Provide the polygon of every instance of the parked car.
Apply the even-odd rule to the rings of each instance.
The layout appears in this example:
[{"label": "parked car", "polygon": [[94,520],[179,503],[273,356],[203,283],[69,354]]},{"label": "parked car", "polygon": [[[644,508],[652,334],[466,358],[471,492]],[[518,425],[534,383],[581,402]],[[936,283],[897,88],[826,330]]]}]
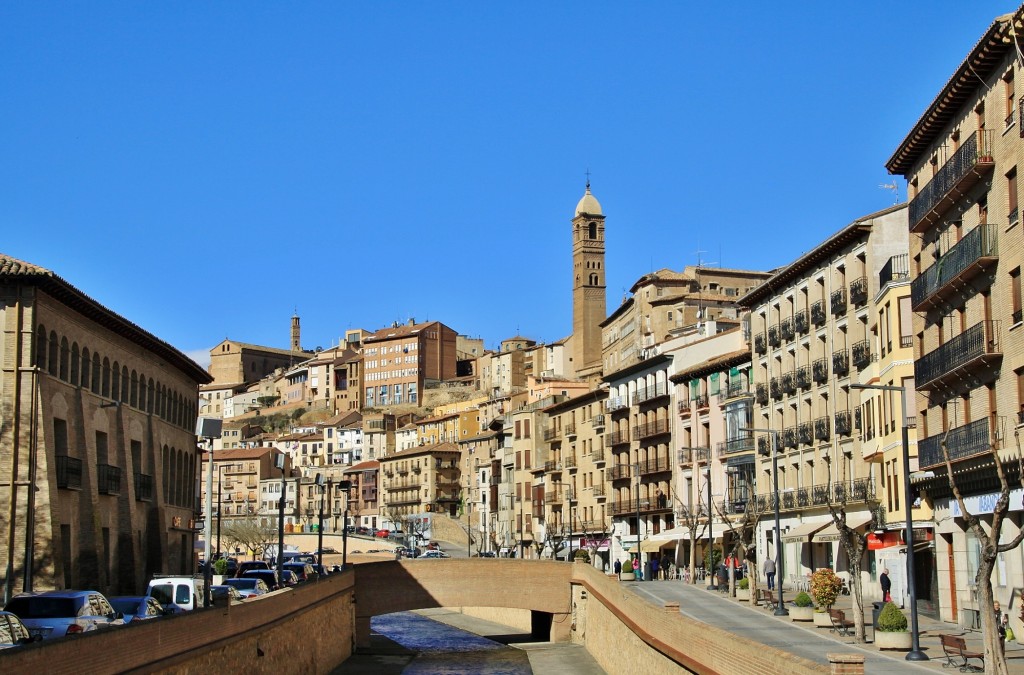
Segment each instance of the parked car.
[{"label": "parked car", "polygon": [[242,578],[253,578],[262,580],[270,591],[275,591],[282,587],[281,582],[277,575],[277,571],[270,569],[252,569],[243,573]]},{"label": "parked car", "polygon": [[427,550],[441,550],[441,546],[438,542],[430,541],[426,546]]},{"label": "parked car", "polygon": [[283,565],[283,569],[293,571],[298,578],[298,582],[304,582],[316,578],[317,575],[313,564],[305,562],[288,562]]},{"label": "parked car", "polygon": [[419,556],[421,552],[418,548],[404,547],[400,547],[396,549],[396,550],[401,557],[411,558],[415,558]]},{"label": "parked car", "polygon": [[237,570],[234,576],[239,578],[243,576],[246,571],[253,570],[268,570],[272,568],[268,561],[261,560],[254,560],[250,561],[245,561],[238,563]]},{"label": "parked car", "polygon": [[154,597],[148,596],[117,596],[109,598],[109,602],[114,609],[122,614],[125,623],[158,618],[173,613],[175,610],[166,610]]},{"label": "parked car", "polygon": [[0,611],[0,650],[10,648],[21,646],[42,639],[38,636],[32,636],[27,628],[17,615],[10,612]]},{"label": "parked car", "polygon": [[359,526],[355,528],[355,533],[361,535],[370,535],[372,534],[371,530],[367,527],[363,526]]},{"label": "parked car", "polygon": [[[325,546],[322,550],[322,554],[336,554],[338,551],[333,547],[329,546]],[[313,552],[314,556],[318,555],[321,551],[319,550]]]},{"label": "parked car", "polygon": [[225,580],[225,584],[234,588],[245,598],[247,598],[268,593],[269,589],[264,581],[260,579],[250,577],[248,578],[231,578]]},{"label": "parked car", "polygon": [[387,538],[390,534],[390,530],[386,529],[380,529],[375,532],[375,537],[382,538]]},{"label": "parked car", "polygon": [[282,581],[282,587],[291,587],[296,585],[300,582],[294,571],[287,569],[282,569],[280,573]]},{"label": "parked car", "polygon": [[292,562],[310,563],[311,564],[316,562],[316,558],[315,554],[307,552],[285,551],[283,560],[285,564]]},{"label": "parked car", "polygon": [[231,604],[237,604],[245,600],[245,596],[238,589],[231,585],[226,584],[222,585],[215,585],[211,586],[211,600],[214,606],[223,606]]},{"label": "parked car", "polygon": [[443,551],[439,550],[428,550],[423,553],[420,557],[422,559],[426,559],[451,558],[448,554]]},{"label": "parked car", "polygon": [[180,576],[172,575],[157,575],[149,583],[147,595],[152,596],[165,608],[175,607],[185,611],[191,611],[201,607],[205,589],[205,580],[201,577]]},{"label": "parked car", "polygon": [[37,636],[44,640],[57,638],[72,634],[87,632],[114,625],[123,625],[124,621],[120,614],[114,610],[107,599],[97,591],[62,590],[17,595],[8,602],[4,610],[17,615],[32,636]]}]

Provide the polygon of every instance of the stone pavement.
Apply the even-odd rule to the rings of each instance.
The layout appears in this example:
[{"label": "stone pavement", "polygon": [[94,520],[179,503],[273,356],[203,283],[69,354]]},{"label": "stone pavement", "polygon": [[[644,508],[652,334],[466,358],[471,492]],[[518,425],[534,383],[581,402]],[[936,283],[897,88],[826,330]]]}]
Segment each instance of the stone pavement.
[{"label": "stone pavement", "polygon": [[[621,581],[622,584],[657,606],[664,606],[666,602],[678,602],[683,615],[823,664],[828,664],[827,653],[861,654],[865,656],[865,673],[959,672],[941,667],[945,660],[938,635],[950,634],[964,637],[969,650],[983,651],[980,631],[964,631],[958,626],[919,615],[920,646],[930,659],[926,662],[910,662],[905,660],[905,652],[881,650],[873,646],[872,607],[868,601],[865,618],[867,644],[856,644],[853,637],[843,637],[808,622],[794,622],[788,617],[776,617],[770,610],[731,598],[724,593],[710,591],[702,584],[686,584],[680,581]],[[1024,674],[1024,645],[1012,641],[1005,646],[1010,673]],[[841,596],[834,608],[844,610],[849,618],[852,605],[852,596]],[[796,592],[784,587],[784,599],[788,606]]]}]

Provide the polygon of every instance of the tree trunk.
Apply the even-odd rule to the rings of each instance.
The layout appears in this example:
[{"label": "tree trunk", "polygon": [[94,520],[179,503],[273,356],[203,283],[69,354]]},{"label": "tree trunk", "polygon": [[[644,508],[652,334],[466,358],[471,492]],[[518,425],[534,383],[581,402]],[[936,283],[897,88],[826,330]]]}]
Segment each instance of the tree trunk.
[{"label": "tree trunk", "polygon": [[995,561],[994,549],[991,554],[983,550],[976,577],[976,586],[978,590],[978,599],[983,637],[984,650],[985,672],[990,675],[1008,675],[1008,668],[1005,657],[1001,649],[993,602],[993,595],[991,581],[991,577]]},{"label": "tree trunk", "polygon": [[854,615],[855,629],[855,640],[859,643],[866,643],[866,628],[864,618],[863,585],[859,568],[855,570],[851,566],[851,580],[852,610]]},{"label": "tree trunk", "polygon": [[695,541],[691,538],[689,550],[689,569],[690,583],[695,584],[697,580],[696,577],[696,554]]}]

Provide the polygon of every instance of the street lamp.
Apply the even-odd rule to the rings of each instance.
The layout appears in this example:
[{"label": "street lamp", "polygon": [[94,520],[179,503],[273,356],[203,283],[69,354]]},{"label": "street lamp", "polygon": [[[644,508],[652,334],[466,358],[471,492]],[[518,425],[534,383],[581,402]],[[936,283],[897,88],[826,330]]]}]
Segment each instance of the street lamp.
[{"label": "street lamp", "polygon": [[350,494],[352,483],[350,480],[342,480],[338,482],[338,490],[345,493],[345,505],[343,523],[343,557],[342,570],[344,571],[347,567],[347,533],[348,529],[347,525],[348,521]]},{"label": "street lamp", "polygon": [[906,388],[892,385],[862,384],[850,384],[851,389],[865,390],[869,389],[884,391],[899,392],[901,397],[902,421],[901,430],[905,516],[905,539],[907,546],[906,561],[911,620],[912,649],[906,656],[907,661],[924,661],[930,658],[920,649],[916,591],[913,533],[912,504],[909,498],[911,491],[909,465],[909,442],[907,422]]},{"label": "street lamp", "polygon": [[636,526],[637,530],[636,535],[637,539],[636,550],[636,557],[638,568],[642,573],[643,565],[640,553],[641,539],[640,495],[640,484],[641,480],[640,473],[640,464],[637,462],[632,465],[636,480]]},{"label": "street lamp", "polygon": [[278,506],[278,543],[276,559],[276,566],[278,581],[279,584],[283,578],[283,566],[284,558],[283,554],[284,540],[284,517],[286,492],[285,469],[285,456],[283,452],[276,456],[275,460],[278,468],[281,472],[281,491]]},{"label": "street lamp", "polygon": [[714,539],[713,534],[713,513],[712,494],[711,477],[712,473],[710,463],[710,451],[708,457],[708,465],[706,469],[706,479],[708,498],[708,521],[709,541],[708,560],[709,572],[711,576],[711,583],[707,589],[714,591],[718,591],[718,586],[715,582],[717,575],[714,568],[713,543]]},{"label": "street lamp", "polygon": [[317,472],[315,479],[315,483],[318,489],[319,497],[318,530],[318,575],[323,575],[323,531],[324,509],[324,499],[326,490],[326,486],[323,474]]},{"label": "street lamp", "polygon": [[778,467],[779,432],[771,429],[741,428],[740,431],[750,433],[769,433],[771,440],[771,448],[773,467],[774,499],[775,538],[775,552],[777,571],[777,593],[778,597],[774,614],[778,616],[785,616],[789,614],[783,602],[783,582],[785,571],[784,556],[780,554],[781,542],[779,504]]}]

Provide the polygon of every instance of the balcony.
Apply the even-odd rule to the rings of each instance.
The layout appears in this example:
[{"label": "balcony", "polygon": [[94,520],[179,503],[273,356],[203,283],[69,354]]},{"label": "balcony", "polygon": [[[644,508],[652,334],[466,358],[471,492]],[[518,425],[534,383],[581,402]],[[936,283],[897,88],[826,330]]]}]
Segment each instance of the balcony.
[{"label": "balcony", "polygon": [[723,442],[719,442],[717,446],[717,453],[719,457],[724,457],[745,452],[750,452],[754,450],[754,439],[751,435],[728,440]]},{"label": "balcony", "polygon": [[888,284],[895,281],[905,281],[910,279],[909,270],[909,255],[905,253],[890,257],[879,273],[879,287],[883,288]]},{"label": "balcony", "polygon": [[566,437],[571,440],[577,437],[576,427],[575,424],[569,424],[564,427],[564,432]]},{"label": "balcony", "polygon": [[811,368],[808,366],[803,366],[795,370],[794,377],[796,387],[803,390],[809,389],[812,381],[811,376]]},{"label": "balcony", "polygon": [[757,448],[758,454],[765,456],[769,456],[771,452],[771,437],[767,435],[761,436],[757,439]]},{"label": "balcony", "polygon": [[963,380],[965,376],[972,375],[974,379],[978,379],[980,371],[991,366],[1002,357],[998,337],[999,321],[982,321],[915,361],[915,380],[919,390],[930,390],[949,387]]},{"label": "balcony", "polygon": [[766,405],[768,401],[768,387],[763,383],[758,383],[755,388],[755,401],[760,405]]},{"label": "balcony", "polygon": [[496,486],[500,485],[501,481],[499,475],[490,475],[488,483],[491,486]]},{"label": "balcony", "polygon": [[868,281],[866,277],[861,277],[850,282],[849,291],[850,302],[856,307],[866,304],[868,299]]},{"label": "balcony", "polygon": [[984,130],[979,138],[978,131],[971,134],[949,160],[945,163],[928,183],[921,188],[910,203],[909,208],[910,231],[917,233],[922,232],[935,223],[972,187],[983,177],[992,171],[994,164],[991,151],[993,135],[993,130]]},{"label": "balcony", "polygon": [[813,426],[811,422],[802,422],[797,428],[797,438],[799,443],[803,445],[812,445],[814,441]]},{"label": "balcony", "polygon": [[108,495],[119,495],[121,490],[121,468],[106,464],[97,464],[97,476],[98,490],[99,494]]},{"label": "balcony", "polygon": [[418,465],[412,467],[412,472],[415,474],[419,474],[422,472],[422,468]]},{"label": "balcony", "polygon": [[816,440],[823,441],[828,441],[830,438],[830,419],[826,416],[815,419],[813,423],[814,427],[814,436]]},{"label": "balcony", "polygon": [[998,262],[998,226],[989,224],[976,226],[911,283],[911,293],[912,307],[913,311],[925,311],[941,306],[963,291],[969,281],[981,275]]},{"label": "balcony", "polygon": [[77,458],[64,455],[58,455],[55,457],[56,465],[57,487],[61,489],[77,490],[81,489],[82,481],[82,460]]},{"label": "balcony", "polygon": [[658,420],[634,427],[633,430],[634,437],[638,439],[648,438],[657,435],[670,433],[669,425],[667,420]]},{"label": "balcony", "polygon": [[607,445],[612,446],[622,444],[629,443],[629,435],[627,431],[614,431],[607,434],[606,439]]},{"label": "balcony", "polygon": [[836,412],[834,416],[835,429],[835,433],[840,436],[844,436],[848,437],[852,435],[852,418],[851,411],[844,411]]},{"label": "balcony", "polygon": [[596,447],[591,450],[590,456],[592,462],[599,463],[605,463],[605,452],[603,447]]},{"label": "balcony", "polygon": [[598,414],[593,417],[591,421],[592,427],[596,430],[605,428],[605,416],[602,414]]},{"label": "balcony", "polygon": [[833,372],[837,377],[848,374],[849,368],[849,354],[847,350],[844,349],[833,352],[832,357],[832,364]]},{"label": "balcony", "polygon": [[605,403],[605,410],[609,413],[628,409],[628,403],[626,398],[622,397],[609,397]]},{"label": "balcony", "polygon": [[689,399],[685,399],[687,400],[682,400],[677,403],[677,411],[680,416],[684,416],[689,414],[691,410],[691,403]]},{"label": "balcony", "polygon": [[612,467],[609,471],[609,476],[610,480],[621,480],[630,478],[631,474],[631,466],[628,464],[619,464]]},{"label": "balcony", "polygon": [[941,444],[945,440],[951,462],[956,462],[985,454],[993,450],[990,434],[988,418],[982,418],[971,423],[937,434],[918,441],[918,457],[920,470],[925,470],[944,465],[945,461]]},{"label": "balcony", "polygon": [[806,334],[809,329],[808,313],[806,309],[797,312],[794,316],[793,320],[796,333],[801,334]]},{"label": "balcony", "polygon": [[601,484],[596,484],[592,486],[592,495],[596,498],[602,498],[606,497],[605,485]]},{"label": "balcony", "polygon": [[709,398],[707,394],[699,396],[695,400],[695,404],[698,411],[705,410],[709,409]]},{"label": "balcony", "polygon": [[[780,511],[785,511],[825,505],[832,503],[877,503],[877,496],[873,479],[864,479],[807,486],[789,490],[781,494],[779,503]],[[769,493],[750,497],[763,513],[774,509],[775,503],[774,495]]]},{"label": "balcony", "polygon": [[811,321],[814,326],[821,326],[825,324],[826,320],[826,314],[824,305],[824,301],[820,300],[815,302],[811,305]]},{"label": "balcony", "polygon": [[779,441],[783,448],[788,448],[795,449],[798,445],[796,428],[792,427],[784,428],[779,436]]},{"label": "balcony", "polygon": [[795,335],[794,323],[792,317],[781,322],[779,327],[781,339],[785,341],[790,341],[794,339]]},{"label": "balcony", "polygon": [[796,390],[796,380],[794,371],[785,374],[781,377],[780,384],[782,391],[787,394],[793,394]]},{"label": "balcony", "polygon": [[561,462],[553,461],[548,461],[544,463],[544,471],[547,473],[551,473],[558,472],[562,470],[562,466]]},{"label": "balcony", "polygon": [[857,368],[862,369],[870,364],[875,358],[871,352],[870,343],[867,339],[852,344],[852,362]]},{"label": "balcony", "polygon": [[769,384],[769,388],[772,400],[781,400],[783,396],[783,390],[780,377],[771,377]]},{"label": "balcony", "polygon": [[817,383],[823,383],[827,381],[829,376],[828,362],[825,358],[821,358],[814,361],[812,365],[812,379]]},{"label": "balcony", "polygon": [[671,472],[672,466],[668,458],[666,457],[656,457],[640,463],[639,468],[640,474],[643,475],[665,472]]},{"label": "balcony", "polygon": [[773,347],[777,347],[781,345],[781,337],[778,324],[768,327],[768,341],[769,345]]},{"label": "balcony", "polygon": [[555,440],[561,437],[561,429],[552,428],[543,430],[543,442],[550,442]]},{"label": "balcony", "polygon": [[754,347],[755,353],[760,354],[765,354],[767,350],[767,342],[766,337],[764,333],[760,333],[754,337]]},{"label": "balcony", "polygon": [[710,448],[702,447],[690,447],[680,449],[679,454],[679,463],[685,465],[689,465],[696,461],[697,463],[709,461],[710,453]]},{"label": "balcony", "polygon": [[577,466],[577,462],[575,454],[571,454],[564,457],[562,461],[562,465],[567,469],[575,469]]},{"label": "balcony", "polygon": [[749,387],[742,377],[742,376],[730,380],[726,388],[726,395],[729,399],[744,396],[749,396]]},{"label": "balcony", "polygon": [[833,291],[830,296],[830,312],[835,317],[839,317],[845,314],[847,310],[847,293],[845,288],[840,288],[840,289]]},{"label": "balcony", "polygon": [[134,476],[135,501],[152,501],[154,490],[153,476],[136,472]]},{"label": "balcony", "polygon": [[638,389],[633,398],[633,404],[636,405],[669,395],[668,385],[664,382],[660,382],[642,389]]}]

